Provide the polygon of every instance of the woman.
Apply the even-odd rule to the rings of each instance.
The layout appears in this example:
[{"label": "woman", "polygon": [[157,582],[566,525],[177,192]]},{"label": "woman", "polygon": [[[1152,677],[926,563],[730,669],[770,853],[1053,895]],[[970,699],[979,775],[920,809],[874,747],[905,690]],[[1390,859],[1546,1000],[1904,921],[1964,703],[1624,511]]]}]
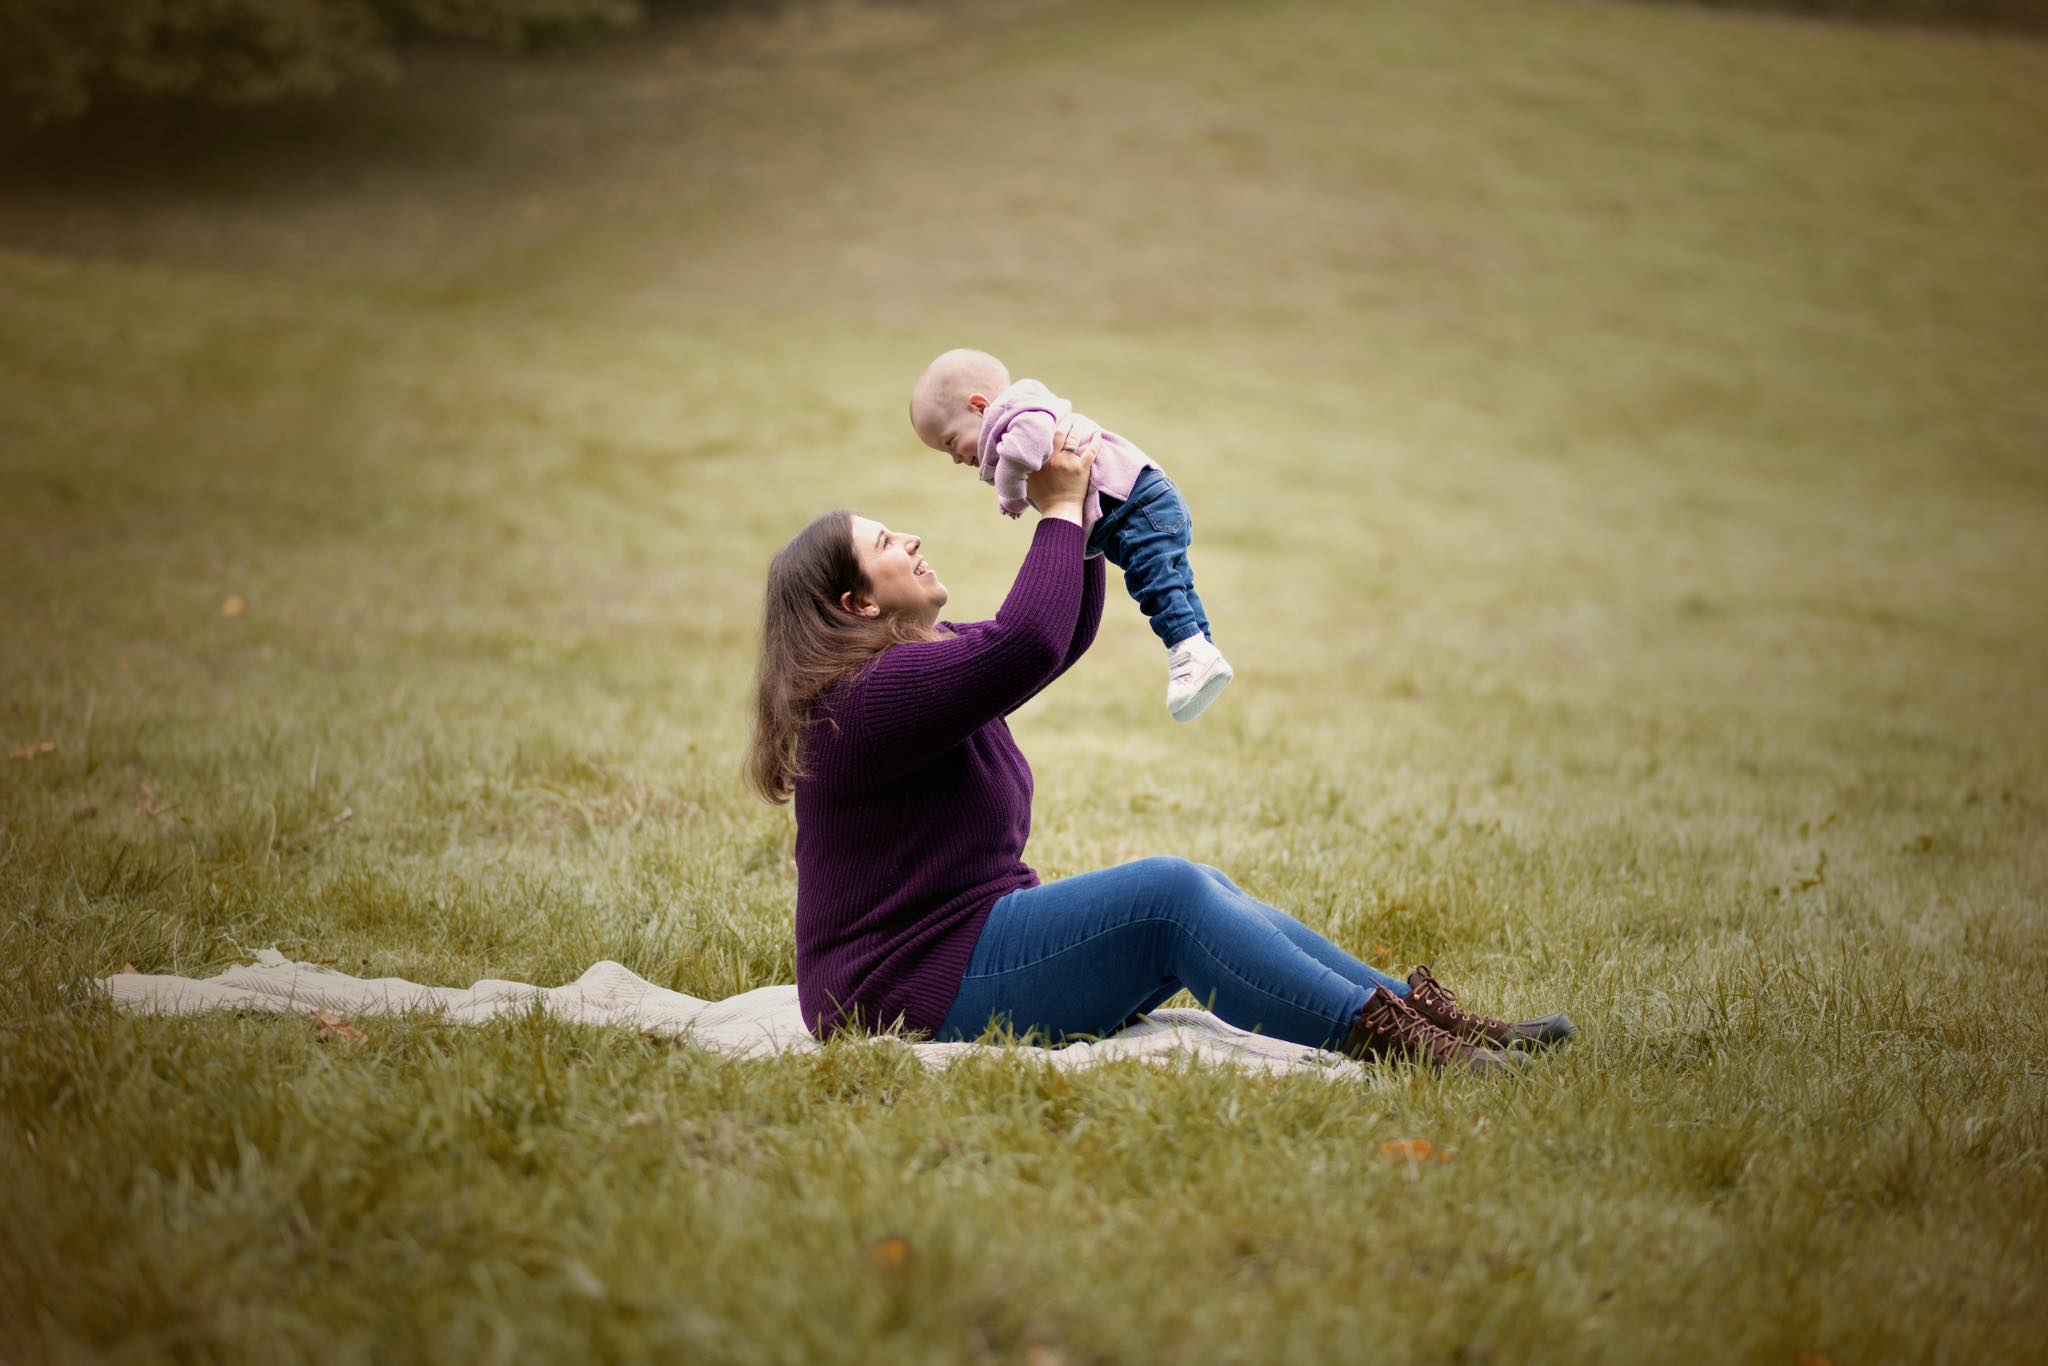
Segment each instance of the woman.
[{"label": "woman", "polygon": [[1029,479],[1028,494],[1041,515],[1019,576],[993,621],[956,625],[938,621],[949,592],[922,555],[920,538],[843,511],[817,518],[774,558],[767,587],[751,780],[769,801],[794,799],[797,822],[797,975],[802,1015],[813,1033],[906,1026],[944,1040],[975,1039],[995,1020],[1050,1039],[1110,1033],[1186,986],[1230,1024],[1362,1058],[1396,1056],[1487,1071],[1508,1067],[1507,1046],[1556,1043],[1573,1031],[1564,1015],[1514,1025],[1469,1013],[1422,967],[1406,983],[1378,972],[1281,911],[1254,900],[1217,869],[1161,857],[1043,885],[1021,859],[1030,828],[1032,774],[1003,719],[1072,666],[1094,639],[1104,599],[1103,559],[1084,559],[1081,510],[1091,455],[1072,452],[1061,434],[1057,455]]}]

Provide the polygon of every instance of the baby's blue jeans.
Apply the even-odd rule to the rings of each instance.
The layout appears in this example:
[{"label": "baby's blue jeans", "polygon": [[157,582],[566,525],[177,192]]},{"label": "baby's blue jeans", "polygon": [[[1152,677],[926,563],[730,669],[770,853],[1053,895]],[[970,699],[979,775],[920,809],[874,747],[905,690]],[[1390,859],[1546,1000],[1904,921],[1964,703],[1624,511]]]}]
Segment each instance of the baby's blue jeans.
[{"label": "baby's blue jeans", "polygon": [[1407,984],[1372,968],[1280,910],[1253,899],[1217,868],[1162,856],[1009,893],[994,904],[950,1012],[935,1037],[941,1041],[977,1038],[992,1021],[1006,1021],[1019,1036],[1036,1029],[1048,1044],[1074,1035],[1107,1036],[1185,987],[1229,1024],[1312,1046],[1337,1048],[1376,985],[1407,996]]},{"label": "baby's blue jeans", "polygon": [[1124,572],[1127,590],[1168,648],[1197,633],[1210,636],[1210,625],[1195,589],[1188,553],[1192,531],[1191,516],[1177,488],[1156,466],[1141,472],[1127,500],[1102,497],[1103,514],[1089,534],[1088,553],[1101,553]]}]

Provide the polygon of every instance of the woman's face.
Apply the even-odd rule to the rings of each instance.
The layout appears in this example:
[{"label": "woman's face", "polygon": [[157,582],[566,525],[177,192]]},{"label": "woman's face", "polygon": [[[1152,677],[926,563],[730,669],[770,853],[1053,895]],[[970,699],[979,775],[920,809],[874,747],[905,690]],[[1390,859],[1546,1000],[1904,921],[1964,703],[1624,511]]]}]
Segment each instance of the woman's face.
[{"label": "woman's face", "polygon": [[927,626],[935,622],[950,593],[920,554],[921,538],[908,533],[894,531],[873,520],[856,515],[850,519],[855,552],[872,591],[866,595],[848,594],[842,600],[842,607],[871,616],[903,614]]}]

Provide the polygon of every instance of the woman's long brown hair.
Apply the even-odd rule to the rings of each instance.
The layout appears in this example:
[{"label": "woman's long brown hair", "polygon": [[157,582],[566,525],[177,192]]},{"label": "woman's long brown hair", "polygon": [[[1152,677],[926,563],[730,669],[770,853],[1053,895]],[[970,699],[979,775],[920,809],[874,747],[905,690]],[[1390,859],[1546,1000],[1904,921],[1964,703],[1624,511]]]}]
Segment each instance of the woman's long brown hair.
[{"label": "woman's long brown hair", "polygon": [[853,547],[850,512],[842,508],[816,518],[793,538],[771,561],[765,594],[762,639],[756,684],[756,727],[748,763],[748,779],[759,794],[772,803],[786,802],[805,773],[805,740],[815,704],[838,683],[894,645],[937,638],[934,631],[891,614],[869,619],[848,613],[839,605],[843,593],[867,594],[871,589]]}]

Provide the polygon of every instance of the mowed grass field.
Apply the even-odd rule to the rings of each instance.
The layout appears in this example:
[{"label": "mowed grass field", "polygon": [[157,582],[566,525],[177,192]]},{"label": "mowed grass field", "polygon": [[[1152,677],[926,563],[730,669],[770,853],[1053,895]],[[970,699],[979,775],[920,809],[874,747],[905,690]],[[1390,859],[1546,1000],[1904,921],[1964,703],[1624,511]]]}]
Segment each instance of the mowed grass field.
[{"label": "mowed grass field", "polygon": [[[0,1356],[8,1360],[1351,1361],[2019,1361],[2041,1350],[2048,1137],[2048,524],[2048,47],[1596,3],[835,6],[684,21],[526,64],[442,54],[400,86],[311,111],[159,120],[7,145],[0,213],[0,740],[0,807]],[[89,980],[120,968],[208,975],[269,946],[363,976],[565,982],[602,957],[704,998],[794,979],[792,822],[740,784],[760,585],[769,556],[813,513],[842,504],[921,534],[962,618],[993,612],[1029,538],[972,478],[913,441],[904,402],[920,365],[950,344],[986,345],[1156,454],[1194,507],[1198,580],[1239,681],[1194,727],[1166,718],[1159,648],[1119,595],[1086,662],[1014,721],[1038,779],[1031,861],[1050,879],[1163,852],[1205,860],[1369,958],[1436,968],[1481,1009],[1572,1012],[1582,1036],[1514,1086],[1383,1070],[1364,1086],[1127,1063],[1068,1076],[1015,1049],[929,1075],[891,1044],[758,1063],[536,1017],[478,1029],[377,1018],[353,1049],[290,1017],[147,1021],[114,1015]],[[1421,1169],[1380,1156],[1411,1137],[1456,1153]]]}]

